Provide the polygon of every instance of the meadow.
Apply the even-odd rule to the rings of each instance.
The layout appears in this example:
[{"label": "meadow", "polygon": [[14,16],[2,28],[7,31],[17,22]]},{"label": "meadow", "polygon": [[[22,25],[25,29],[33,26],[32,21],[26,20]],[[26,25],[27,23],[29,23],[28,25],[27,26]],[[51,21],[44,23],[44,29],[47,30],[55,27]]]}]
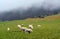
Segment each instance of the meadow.
[{"label": "meadow", "polygon": [[[53,16],[40,19],[41,18],[31,18],[24,20],[16,20],[10,21],[0,22],[0,39],[60,39],[60,15],[58,16]],[[29,34],[30,33],[26,33],[20,30],[17,26],[19,24],[24,24],[27,28],[29,24],[32,24],[34,27],[33,32]],[[7,31],[7,28],[10,27],[10,31]],[[39,25],[40,23],[41,27],[37,27],[37,25]]]}]

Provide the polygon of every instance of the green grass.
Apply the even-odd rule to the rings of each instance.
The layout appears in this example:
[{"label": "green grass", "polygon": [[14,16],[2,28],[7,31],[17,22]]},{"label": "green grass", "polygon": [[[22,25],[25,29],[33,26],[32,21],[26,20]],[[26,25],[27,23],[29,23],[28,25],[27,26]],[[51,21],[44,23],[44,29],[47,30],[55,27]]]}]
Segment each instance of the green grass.
[{"label": "green grass", "polygon": [[[12,21],[0,22],[0,39],[60,39],[60,17],[59,19],[53,20],[35,20],[37,19],[33,20],[16,20]],[[24,24],[27,28],[29,24],[33,24],[34,28],[32,33],[31,34],[25,33],[21,31],[20,30],[17,26],[19,24]],[[10,27],[11,30],[9,31],[7,31],[7,27]],[[37,27],[38,24],[42,25],[40,26],[42,27]]]}]

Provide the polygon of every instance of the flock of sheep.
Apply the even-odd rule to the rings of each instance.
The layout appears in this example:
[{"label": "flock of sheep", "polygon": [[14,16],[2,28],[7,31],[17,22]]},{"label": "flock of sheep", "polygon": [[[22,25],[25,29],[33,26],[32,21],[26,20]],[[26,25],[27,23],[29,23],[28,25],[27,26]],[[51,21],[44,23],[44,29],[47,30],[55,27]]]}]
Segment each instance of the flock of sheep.
[{"label": "flock of sheep", "polygon": [[[24,24],[20,24],[22,25],[17,25],[17,26],[21,31],[30,33],[33,32],[33,25],[29,25],[28,27],[25,27]],[[9,31],[10,29],[8,26],[7,30]],[[42,25],[37,25],[39,27]]]}]

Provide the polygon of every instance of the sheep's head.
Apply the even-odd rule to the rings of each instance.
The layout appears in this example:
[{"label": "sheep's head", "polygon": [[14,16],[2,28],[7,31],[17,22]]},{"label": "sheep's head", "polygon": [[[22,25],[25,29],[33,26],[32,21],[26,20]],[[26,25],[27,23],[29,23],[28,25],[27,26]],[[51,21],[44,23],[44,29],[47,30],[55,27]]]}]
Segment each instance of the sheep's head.
[{"label": "sheep's head", "polygon": [[21,24],[21,26],[24,26],[24,24]]},{"label": "sheep's head", "polygon": [[18,25],[19,28],[21,28],[21,25]]},{"label": "sheep's head", "polygon": [[33,25],[29,25],[29,28],[33,29]]}]

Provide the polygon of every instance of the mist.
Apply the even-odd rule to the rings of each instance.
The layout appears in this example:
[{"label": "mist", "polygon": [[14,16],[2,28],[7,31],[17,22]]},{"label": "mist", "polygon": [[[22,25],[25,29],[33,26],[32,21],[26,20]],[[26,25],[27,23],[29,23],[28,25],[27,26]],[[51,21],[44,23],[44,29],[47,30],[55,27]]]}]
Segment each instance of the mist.
[{"label": "mist", "polygon": [[[24,4],[21,5],[19,2],[18,5],[20,4],[20,6],[17,6],[15,5],[15,7],[13,8],[13,7],[8,6],[4,8],[7,8],[7,9],[0,8],[1,11],[3,12],[0,12],[0,21],[10,21],[10,20],[23,20],[28,18],[35,18],[35,17],[38,17],[38,18],[45,18],[46,16],[54,15],[60,13],[60,1],[59,0],[42,0],[42,1],[41,0],[39,1],[39,0],[36,0],[35,1],[34,0],[33,1],[32,0],[30,2],[28,0],[24,1]],[[7,7],[10,7],[10,8],[7,8]],[[20,0],[22,2],[22,0]],[[26,1],[27,3],[25,3]],[[12,1],[12,0],[11,0]],[[14,0],[13,1],[14,1]],[[15,0],[16,1],[16,0]],[[13,2],[12,2],[13,3]],[[11,9],[10,9],[11,8]],[[2,9],[2,10],[1,9]]]},{"label": "mist", "polygon": [[42,7],[46,9],[51,9],[49,10],[60,8],[60,0],[0,0],[0,11],[7,11],[15,9],[20,8],[20,7],[25,9],[31,7],[31,6]]}]

